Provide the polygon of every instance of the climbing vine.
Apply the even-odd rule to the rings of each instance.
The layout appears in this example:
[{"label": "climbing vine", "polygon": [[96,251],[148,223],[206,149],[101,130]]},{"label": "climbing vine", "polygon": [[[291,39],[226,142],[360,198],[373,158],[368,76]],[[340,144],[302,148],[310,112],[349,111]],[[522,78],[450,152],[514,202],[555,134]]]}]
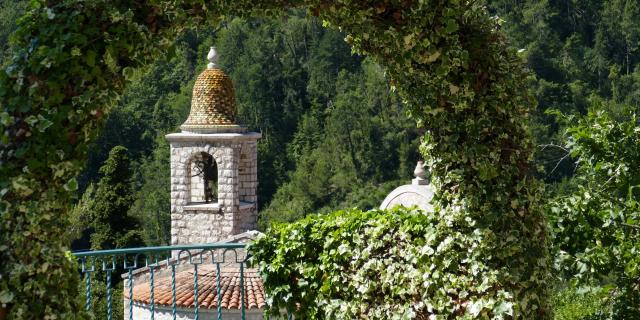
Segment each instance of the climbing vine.
[{"label": "climbing vine", "polygon": [[[133,72],[154,58],[168,53],[174,36],[184,27],[218,22],[230,15],[281,15],[290,7],[306,7],[309,13],[344,31],[355,51],[370,56],[383,66],[402,96],[411,115],[427,131],[421,150],[432,171],[433,180],[438,190],[435,200],[436,214],[446,219],[452,230],[476,237],[478,241],[461,243],[461,253],[455,263],[462,267],[445,275],[444,286],[462,316],[472,317],[458,281],[462,276],[485,289],[481,292],[486,298],[512,305],[513,318],[549,318],[545,281],[548,268],[545,221],[538,205],[539,185],[531,176],[531,143],[526,129],[527,113],[533,103],[528,95],[521,63],[500,32],[500,19],[489,16],[481,1],[446,0],[318,1],[159,1],[139,2],[98,0],[76,1],[34,1],[30,11],[21,19],[13,40],[18,49],[8,68],[0,73],[0,165],[0,262],[0,304],[8,310],[10,318],[42,318],[46,315],[68,318],[81,317],[74,267],[63,253],[68,250],[65,229],[68,224],[68,212],[77,187],[75,179],[86,155],[87,145]],[[475,273],[462,265],[482,263],[491,272]],[[484,305],[476,315],[494,317],[490,305]]]}]

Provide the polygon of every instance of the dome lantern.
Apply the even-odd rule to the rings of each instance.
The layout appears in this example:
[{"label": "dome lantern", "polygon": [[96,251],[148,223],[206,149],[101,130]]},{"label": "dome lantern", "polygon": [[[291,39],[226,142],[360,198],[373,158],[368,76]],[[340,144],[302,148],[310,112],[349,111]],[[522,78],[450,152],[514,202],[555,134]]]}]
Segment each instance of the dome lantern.
[{"label": "dome lantern", "polygon": [[217,64],[218,56],[214,47],[211,47],[207,57],[209,61],[207,67],[197,78],[193,90],[191,107],[189,115],[186,121],[180,127],[183,132],[204,133],[231,133],[246,132],[246,128],[237,124],[237,114],[235,104],[235,94],[232,81]]}]

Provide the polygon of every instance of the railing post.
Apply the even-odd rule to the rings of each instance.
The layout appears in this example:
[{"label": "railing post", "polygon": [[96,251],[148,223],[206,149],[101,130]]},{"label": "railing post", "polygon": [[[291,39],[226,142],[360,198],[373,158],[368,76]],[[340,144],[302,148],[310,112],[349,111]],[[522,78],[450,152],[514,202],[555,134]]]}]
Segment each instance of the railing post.
[{"label": "railing post", "polygon": [[86,272],[85,275],[85,295],[86,293],[85,300],[85,305],[86,311],[90,311],[91,307],[91,285],[90,272]]},{"label": "railing post", "polygon": [[244,280],[244,262],[240,262],[240,280],[241,300],[241,320],[245,320],[245,299]]},{"label": "railing post", "polygon": [[149,266],[150,274],[150,308],[151,314],[149,319],[154,320],[155,316],[155,310],[154,291],[155,291],[154,284],[154,265],[152,264],[149,265],[148,263],[146,264]]},{"label": "railing post", "polygon": [[129,269],[128,272],[128,278],[129,298],[129,320],[133,320],[133,286],[132,269]]},{"label": "railing post", "polygon": [[107,306],[107,320],[112,320],[112,283],[111,285],[112,279],[112,273],[116,268],[116,257],[112,255],[111,260],[111,264],[109,267],[106,259],[104,259],[102,265],[103,269],[106,273],[106,284]]},{"label": "railing post", "polygon": [[95,272],[95,259],[96,258],[92,257],[92,262],[91,269],[87,268],[87,258],[83,257],[81,261],[81,266],[82,272],[85,276],[85,308],[87,312],[90,312],[91,308],[92,297],[91,282],[91,272]]},{"label": "railing post", "polygon": [[171,265],[172,275],[171,273],[172,281],[172,319],[175,320],[176,320],[176,292],[175,275],[175,271],[176,265],[174,264]]},{"label": "railing post", "polygon": [[127,259],[127,254],[125,254],[123,259],[123,265],[124,269],[128,270],[127,281],[128,290],[129,294],[129,303],[128,307],[129,311],[129,320],[133,320],[133,269],[137,268],[137,264],[138,256],[137,254],[133,255],[133,264],[129,266]]},{"label": "railing post", "polygon": [[220,287],[221,275],[220,262],[216,262],[217,280],[217,286],[216,290],[217,304],[217,320],[222,320],[222,311],[221,300],[222,302],[221,295],[221,285]]},{"label": "railing post", "polygon": [[198,320],[199,318],[199,310],[198,291],[198,264],[194,264],[194,298],[195,316],[194,320]]},{"label": "railing post", "polygon": [[107,299],[107,320],[112,320],[112,304],[111,277],[112,271],[107,269],[106,274],[106,279]]}]

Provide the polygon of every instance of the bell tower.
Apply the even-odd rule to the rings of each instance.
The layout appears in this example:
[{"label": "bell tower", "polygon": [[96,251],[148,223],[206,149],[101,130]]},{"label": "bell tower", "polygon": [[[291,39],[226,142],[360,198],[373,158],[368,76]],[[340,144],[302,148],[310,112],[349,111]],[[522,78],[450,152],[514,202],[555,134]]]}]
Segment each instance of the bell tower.
[{"label": "bell tower", "polygon": [[261,137],[260,133],[248,132],[246,127],[237,123],[234,90],[231,80],[217,64],[217,53],[212,46],[207,57],[209,61],[207,68],[198,76],[194,85],[190,113],[187,119],[180,128],[182,132],[169,134],[166,137],[170,144],[171,182],[171,245],[179,245],[216,242],[236,234],[257,228],[257,140]]}]

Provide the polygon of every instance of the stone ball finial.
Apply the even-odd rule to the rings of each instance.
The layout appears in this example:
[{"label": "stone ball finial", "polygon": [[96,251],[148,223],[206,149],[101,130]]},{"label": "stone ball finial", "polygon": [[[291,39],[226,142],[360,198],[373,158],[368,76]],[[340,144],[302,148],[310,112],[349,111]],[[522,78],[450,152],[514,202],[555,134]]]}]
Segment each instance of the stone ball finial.
[{"label": "stone ball finial", "polygon": [[210,47],[210,51],[208,52],[207,59],[209,60],[209,64],[207,65],[208,69],[212,69],[216,67],[218,59],[218,55],[216,49],[215,51],[215,47],[211,46],[213,47]]},{"label": "stone ball finial", "polygon": [[427,185],[429,182],[427,178],[427,173],[424,169],[424,162],[422,161],[418,161],[416,166],[414,170],[415,179],[412,180],[412,184],[417,185]]},{"label": "stone ball finial", "polygon": [[413,173],[416,178],[419,178],[424,179],[425,177],[424,162],[422,161],[418,161]]}]

